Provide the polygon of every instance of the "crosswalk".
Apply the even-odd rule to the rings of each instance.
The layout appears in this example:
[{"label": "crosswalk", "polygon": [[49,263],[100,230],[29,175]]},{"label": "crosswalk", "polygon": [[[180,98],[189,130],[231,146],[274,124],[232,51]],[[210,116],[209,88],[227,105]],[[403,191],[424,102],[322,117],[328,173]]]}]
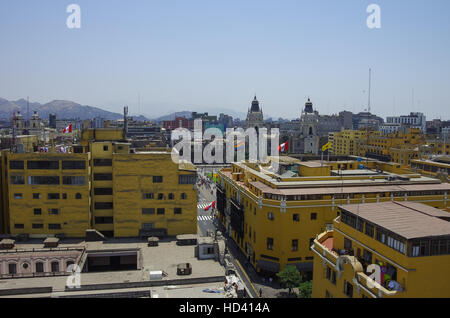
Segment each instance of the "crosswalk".
[{"label": "crosswalk", "polygon": [[213,220],[213,217],[211,216],[198,216],[197,219],[199,221],[209,221]]},{"label": "crosswalk", "polygon": [[197,205],[198,209],[204,209],[209,205],[211,204],[209,203],[198,203]]}]

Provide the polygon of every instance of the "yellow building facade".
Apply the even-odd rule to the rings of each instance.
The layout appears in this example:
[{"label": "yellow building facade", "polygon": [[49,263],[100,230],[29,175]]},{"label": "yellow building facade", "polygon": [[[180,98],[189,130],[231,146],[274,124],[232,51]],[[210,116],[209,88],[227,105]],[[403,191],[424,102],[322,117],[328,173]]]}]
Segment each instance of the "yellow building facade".
[{"label": "yellow building facade", "polygon": [[314,261],[313,286],[312,297],[317,298],[406,298],[429,297],[450,297],[450,279],[447,273],[450,263],[450,214],[424,204],[409,202],[386,202],[355,205],[342,205],[337,210],[337,216],[333,223],[333,230],[326,231],[318,235],[313,243]]},{"label": "yellow building facade", "polygon": [[83,131],[81,145],[72,145],[67,153],[11,153],[7,151],[2,152],[2,219],[2,232],[15,235],[26,234],[35,237],[54,235],[69,237],[84,237],[86,229],[94,229],[108,237],[143,237],[156,235],[160,236],[197,233],[197,207],[196,170],[193,165],[185,163],[177,163],[172,160],[171,150],[139,152],[132,150],[127,142],[121,129],[90,129]]},{"label": "yellow building facade", "polygon": [[[383,163],[372,160],[368,161],[372,167],[361,172],[357,171],[362,162],[355,160],[329,163],[330,167],[325,169],[320,163],[305,165],[299,162],[299,170],[310,169],[318,173],[314,176],[302,176],[291,178],[286,178],[266,172],[253,164],[243,163],[233,163],[231,168],[221,170],[218,174],[217,197],[217,206],[220,221],[257,271],[270,272],[277,272],[287,265],[293,265],[303,271],[312,271],[313,254],[310,248],[316,235],[332,227],[338,205],[343,204],[401,201],[421,202],[440,209],[449,209],[447,198],[450,189],[450,185],[441,183],[437,180],[411,173],[407,176],[399,165]],[[326,169],[328,169],[328,175],[323,174]],[[378,166],[378,172],[373,170]]]}]

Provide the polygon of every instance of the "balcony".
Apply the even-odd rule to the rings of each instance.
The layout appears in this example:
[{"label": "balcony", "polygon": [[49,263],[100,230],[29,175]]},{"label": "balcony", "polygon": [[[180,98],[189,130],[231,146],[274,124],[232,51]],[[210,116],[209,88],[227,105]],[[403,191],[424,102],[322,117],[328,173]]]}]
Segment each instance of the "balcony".
[{"label": "balcony", "polygon": [[353,252],[338,249],[334,245],[333,231],[328,231],[319,235],[314,241],[312,249],[322,260],[324,265],[327,263],[337,271],[338,280],[342,276],[345,267],[348,270],[347,264],[351,265],[351,268],[353,272],[353,278],[352,282],[355,286],[357,290],[362,289],[375,298],[400,296],[404,289],[399,283],[393,280],[384,280],[383,277],[389,277],[385,274],[382,274],[382,281],[380,285],[367,275],[367,268],[370,264],[366,263],[363,259],[353,256]]}]

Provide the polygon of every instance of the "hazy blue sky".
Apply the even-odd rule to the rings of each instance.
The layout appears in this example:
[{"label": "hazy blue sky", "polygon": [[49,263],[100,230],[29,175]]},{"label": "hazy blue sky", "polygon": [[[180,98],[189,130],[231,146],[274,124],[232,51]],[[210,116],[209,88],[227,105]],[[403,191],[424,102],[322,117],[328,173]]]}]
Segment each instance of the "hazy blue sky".
[{"label": "hazy blue sky", "polygon": [[[430,118],[450,119],[450,0],[438,0],[309,1],[291,0],[129,0],[45,0],[0,0],[0,98],[15,99],[29,96],[31,101],[46,102],[56,99],[65,99],[120,112],[122,105],[129,104],[131,113],[140,112],[149,116],[162,115],[174,110],[227,108],[246,113],[255,92],[259,98],[265,113],[275,117],[298,118],[307,96],[311,98],[320,113],[336,113],[344,109],[355,112],[362,111],[367,104],[368,68],[373,68],[372,103],[374,112],[381,116],[406,114],[412,111],[422,111]],[[68,29],[66,8],[71,2],[81,6],[81,29]],[[372,2],[381,6],[381,29],[368,29],[366,8]],[[138,110],[138,93],[141,97],[141,106]]]}]

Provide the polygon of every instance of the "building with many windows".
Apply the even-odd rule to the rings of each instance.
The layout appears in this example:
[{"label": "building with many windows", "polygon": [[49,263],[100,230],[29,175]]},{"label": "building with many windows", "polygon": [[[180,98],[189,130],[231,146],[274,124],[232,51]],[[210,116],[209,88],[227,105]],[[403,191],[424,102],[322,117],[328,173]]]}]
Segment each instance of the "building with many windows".
[{"label": "building with many windows", "polygon": [[450,213],[426,205],[414,202],[393,201],[376,203],[344,205],[337,207],[337,216],[333,222],[333,229],[325,231],[315,238],[312,247],[314,258],[313,291],[312,297],[361,298],[389,298],[450,297],[450,277],[446,274],[450,264]]},{"label": "building with many windows", "polygon": [[287,265],[295,265],[300,271],[311,272],[314,253],[310,249],[317,234],[332,228],[339,204],[348,204],[403,201],[421,202],[434,207],[450,211],[448,202],[449,184],[404,169],[398,164],[388,163],[366,158],[359,160],[355,157],[350,157],[345,160],[322,162],[320,160],[302,161],[287,157],[280,157],[279,159],[271,158],[271,162],[277,159],[285,172],[271,170],[271,165],[260,165],[248,162],[233,163],[230,169],[223,169],[218,173],[217,200],[218,217],[226,230],[258,272],[276,273]]},{"label": "building with many windows", "polygon": [[140,152],[130,148],[122,129],[90,129],[84,131],[81,144],[70,146],[65,154],[51,149],[47,152],[12,153],[8,151],[1,152],[2,186],[2,217],[3,233],[15,235],[23,234],[32,237],[44,237],[50,235],[57,235],[67,237],[84,237],[86,229],[94,229],[108,237],[138,237],[174,235],[197,233],[197,208],[196,171],[192,164],[173,162],[170,149],[165,150]]}]

